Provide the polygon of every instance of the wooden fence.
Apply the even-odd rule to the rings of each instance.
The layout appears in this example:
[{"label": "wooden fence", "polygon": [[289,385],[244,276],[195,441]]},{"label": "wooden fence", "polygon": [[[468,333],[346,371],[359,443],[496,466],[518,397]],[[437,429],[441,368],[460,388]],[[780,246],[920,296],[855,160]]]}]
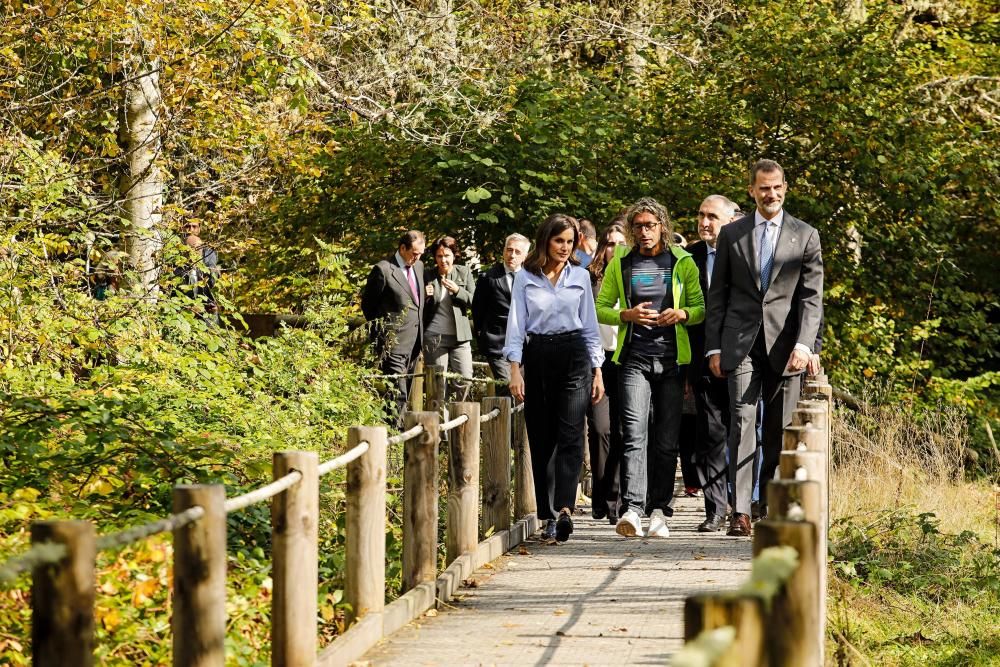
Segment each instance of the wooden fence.
[{"label": "wooden fence", "polygon": [[674,667],[702,666],[723,667],[806,667],[824,664],[825,645],[827,537],[829,517],[829,467],[831,442],[832,390],[823,375],[808,381],[790,426],[785,429],[778,478],[767,485],[768,517],[754,525],[752,573],[748,582],[736,591],[687,597],[684,614],[686,646],[673,660]]},{"label": "wooden fence", "polygon": [[[320,465],[316,452],[277,452],[273,458],[273,483],[244,495],[227,500],[223,485],[175,486],[172,517],[120,533],[96,537],[94,525],[83,521],[48,521],[32,524],[32,551],[20,560],[20,569],[32,569],[32,631],[33,665],[71,667],[93,665],[96,552],[172,530],[174,546],[172,605],[173,665],[223,667],[226,623],[226,516],[256,503],[271,500],[273,596],[271,614],[271,663],[280,666],[348,665],[381,639],[452,596],[473,571],[517,545],[536,530],[534,494],[522,412],[503,396],[443,405],[443,374],[438,368],[426,368],[423,383],[427,410],[406,413],[404,433],[389,438],[385,426],[359,426],[348,429],[349,452]],[[344,596],[349,608],[347,631],[320,652],[317,646],[319,477],[346,466],[346,580]],[[402,595],[386,606],[385,567],[387,452],[392,443],[403,446],[403,534]],[[439,449],[442,434],[448,432],[447,568],[438,573]],[[453,418],[441,423],[443,406]]]}]

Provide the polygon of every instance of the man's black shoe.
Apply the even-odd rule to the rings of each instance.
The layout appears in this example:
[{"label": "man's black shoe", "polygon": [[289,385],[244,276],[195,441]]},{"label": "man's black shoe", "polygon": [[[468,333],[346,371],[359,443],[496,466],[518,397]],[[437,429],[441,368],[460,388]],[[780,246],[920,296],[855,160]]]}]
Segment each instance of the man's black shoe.
[{"label": "man's black shoe", "polygon": [[697,527],[697,531],[702,533],[717,532],[721,529],[725,520],[723,516],[714,515],[709,517]]},{"label": "man's black shoe", "polygon": [[564,510],[560,512],[559,517],[555,524],[555,539],[559,542],[565,542],[569,539],[569,535],[573,532],[573,523],[569,513]]},{"label": "man's black shoe", "polygon": [[593,519],[598,520],[602,520],[608,516],[608,512],[606,507],[600,507],[595,505],[592,509],[591,514]]}]

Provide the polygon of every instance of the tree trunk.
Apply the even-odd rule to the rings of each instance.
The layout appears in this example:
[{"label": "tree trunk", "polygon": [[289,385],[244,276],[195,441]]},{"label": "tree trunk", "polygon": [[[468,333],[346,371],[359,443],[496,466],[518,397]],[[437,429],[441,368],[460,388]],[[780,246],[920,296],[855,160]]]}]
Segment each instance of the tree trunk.
[{"label": "tree trunk", "polygon": [[137,276],[131,290],[144,298],[155,299],[158,293],[158,276],[157,255],[162,244],[161,229],[164,180],[157,162],[161,149],[161,140],[158,122],[161,100],[159,81],[160,59],[148,60],[138,57],[133,59],[134,67],[124,73],[130,81],[122,87],[124,93],[120,117],[119,142],[123,150],[123,172],[119,181],[119,194],[123,219],[128,227],[125,237],[130,264]]}]

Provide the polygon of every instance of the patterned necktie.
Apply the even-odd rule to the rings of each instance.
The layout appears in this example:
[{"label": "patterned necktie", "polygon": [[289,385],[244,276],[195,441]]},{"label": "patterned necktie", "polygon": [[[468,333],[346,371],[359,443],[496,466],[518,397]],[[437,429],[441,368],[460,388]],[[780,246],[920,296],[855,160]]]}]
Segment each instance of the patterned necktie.
[{"label": "patterned necktie", "polygon": [[415,302],[419,302],[418,290],[413,268],[412,266],[407,266],[407,279]]},{"label": "patterned necktie", "polygon": [[764,222],[760,245],[760,270],[761,292],[766,293],[770,284],[771,272],[773,261],[773,250],[768,228],[771,223]]}]

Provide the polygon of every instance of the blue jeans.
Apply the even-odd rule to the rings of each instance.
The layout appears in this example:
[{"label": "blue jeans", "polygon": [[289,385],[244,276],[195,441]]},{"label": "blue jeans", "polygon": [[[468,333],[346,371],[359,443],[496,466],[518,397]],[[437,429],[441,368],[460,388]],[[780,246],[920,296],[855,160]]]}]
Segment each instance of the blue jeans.
[{"label": "blue jeans", "polygon": [[[637,354],[627,353],[620,370],[621,421],[624,445],[623,459],[624,473],[621,511],[634,510],[642,516],[658,509],[671,516],[673,511],[670,505],[673,494],[678,453],[678,443],[684,392],[684,379],[679,366],[671,359],[652,358]],[[650,422],[651,409],[653,439],[649,438]]]}]

